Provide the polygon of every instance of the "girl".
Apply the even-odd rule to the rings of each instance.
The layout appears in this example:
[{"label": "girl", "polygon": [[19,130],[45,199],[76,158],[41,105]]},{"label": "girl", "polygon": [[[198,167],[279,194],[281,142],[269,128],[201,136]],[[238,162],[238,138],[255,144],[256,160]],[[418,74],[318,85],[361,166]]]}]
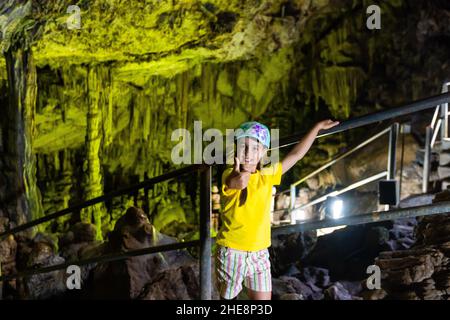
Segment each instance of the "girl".
[{"label": "girl", "polygon": [[281,176],[303,157],[310,148],[320,130],[335,127],[340,122],[328,120],[324,120],[316,124],[308,133],[287,155],[282,161],[262,169],[259,163],[270,146],[270,132],[266,126],[257,122],[248,122],[241,124],[240,129],[235,138],[237,149],[234,166],[225,170],[222,176],[222,199],[223,203],[222,224],[217,236],[216,269],[216,274],[219,292],[222,299],[235,299],[242,289],[242,284],[247,288],[249,299],[258,300],[271,300],[271,275],[268,248],[271,244],[270,208],[272,187],[280,184]]}]

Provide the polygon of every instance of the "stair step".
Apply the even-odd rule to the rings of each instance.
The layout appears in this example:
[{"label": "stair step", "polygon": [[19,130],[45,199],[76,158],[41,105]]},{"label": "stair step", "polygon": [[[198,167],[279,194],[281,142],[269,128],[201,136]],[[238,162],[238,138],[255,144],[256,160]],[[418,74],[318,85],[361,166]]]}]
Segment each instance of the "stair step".
[{"label": "stair step", "polygon": [[[425,151],[424,149],[418,149],[416,152],[416,162],[418,162],[422,167],[424,163]],[[437,151],[432,151],[430,157],[431,163],[439,162],[439,153],[435,152]]]},{"label": "stair step", "polygon": [[450,165],[450,152],[441,152],[439,155],[439,165],[441,166],[445,166]]},{"label": "stair step", "polygon": [[442,140],[444,141],[439,140],[438,142],[437,140],[434,146],[435,149],[441,152],[444,151],[450,151],[450,140]]},{"label": "stair step", "polygon": [[450,167],[439,166],[437,169],[438,175],[440,179],[445,179],[450,178]]},{"label": "stair step", "polygon": [[449,189],[450,185],[450,180],[446,179],[442,181],[441,189],[444,190]]}]

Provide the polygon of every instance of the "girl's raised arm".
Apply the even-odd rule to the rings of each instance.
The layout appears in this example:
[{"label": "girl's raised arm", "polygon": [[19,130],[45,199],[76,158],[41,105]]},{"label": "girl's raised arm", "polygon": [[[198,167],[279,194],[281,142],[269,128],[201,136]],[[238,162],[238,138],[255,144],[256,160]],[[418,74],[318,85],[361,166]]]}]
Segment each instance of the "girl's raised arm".
[{"label": "girl's raised arm", "polygon": [[317,123],[314,126],[294,147],[281,162],[282,164],[282,175],[286,172],[296,164],[299,160],[303,158],[312,145],[320,130],[325,130],[333,127],[339,124],[339,121],[334,121],[327,119],[329,120],[324,120]]}]

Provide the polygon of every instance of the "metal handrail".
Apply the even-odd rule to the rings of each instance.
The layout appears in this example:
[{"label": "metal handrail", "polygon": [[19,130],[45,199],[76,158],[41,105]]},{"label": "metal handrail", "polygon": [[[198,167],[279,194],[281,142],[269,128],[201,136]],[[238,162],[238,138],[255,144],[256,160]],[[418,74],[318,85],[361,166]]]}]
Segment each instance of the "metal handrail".
[{"label": "metal handrail", "polygon": [[[330,129],[321,131],[317,138],[343,131],[341,126],[348,127],[351,129],[377,122],[395,117],[407,115],[435,107],[436,107],[432,122],[432,126],[433,128],[438,115],[439,108],[442,107],[437,104],[444,105],[450,101],[450,93],[448,93],[448,86],[450,86],[450,82],[444,85],[447,91],[443,90],[442,94],[429,98],[417,101],[405,106],[366,115],[346,121],[335,127]],[[338,158],[332,160],[294,183],[290,186],[296,186],[324,170],[333,164],[349,155],[385,134],[389,132],[390,128],[386,128],[365,141],[352,149],[338,156]],[[289,137],[283,138],[280,148],[291,144],[288,141],[299,134]],[[440,121],[437,126],[439,128]]]},{"label": "metal handrail", "polygon": [[340,190],[336,190],[331,192],[312,201],[298,207],[293,207],[292,210],[301,210],[325,201],[326,201],[328,197],[334,197],[342,194],[375,181],[387,176],[388,175],[388,171],[384,171],[370,177],[363,179],[348,186]]},{"label": "metal handrail", "polygon": [[[303,205],[296,207],[274,210],[273,213],[276,213],[292,211],[302,210],[314,205],[318,204],[327,200],[328,197],[334,197],[342,194],[357,188],[365,185],[382,178],[388,176],[388,171],[384,171],[370,177],[360,180],[340,190],[336,190],[332,191],[325,195],[315,199]],[[291,216],[291,223],[294,223]]]},{"label": "metal handrail", "polygon": [[[290,224],[296,224],[295,211],[296,210],[308,207],[324,201],[329,197],[338,195],[361,186],[377,180],[384,176],[388,179],[395,179],[396,153],[396,144],[399,128],[399,123],[394,123],[387,128],[381,131],[348,151],[343,153],[337,157],[301,179],[290,186],[290,205],[287,211],[290,211]],[[340,191],[334,191],[326,195],[307,203],[300,208],[295,208],[296,194],[296,187],[303,182],[341,160],[384,135],[384,134],[389,133],[389,142],[387,171],[383,172],[371,177],[364,179],[352,184]],[[287,210],[285,209],[283,210],[273,211],[273,213]]]},{"label": "metal handrail", "polygon": [[369,144],[384,135],[390,132],[391,128],[390,126],[383,130],[351,149],[345,152],[344,152],[328,162],[312,172],[295,182],[290,185],[292,186],[296,186],[300,184],[314,176],[323,171],[334,164],[345,158],[349,156],[358,150]]},{"label": "metal handrail", "polygon": [[[317,138],[346,130],[363,126],[388,119],[407,115],[436,107],[436,110],[433,116],[432,125],[434,128],[439,110],[443,110],[444,105],[448,106],[448,101],[450,101],[450,94],[448,90],[450,82],[444,85],[446,89],[439,95],[414,102],[408,105],[363,116],[345,121],[339,125],[327,130],[322,130],[317,136]],[[372,142],[386,133],[390,132],[389,143],[388,170],[387,179],[391,180],[395,178],[396,143],[399,129],[399,124],[397,123],[378,133],[352,149],[338,156],[299,180],[291,184],[290,189],[290,205],[288,211],[291,211],[291,224],[296,222],[293,215],[293,210],[295,210],[296,188],[299,184],[316,175],[337,162],[348,156],[357,150]],[[427,128],[427,139],[428,143],[433,145],[440,127],[445,125],[442,119],[444,113],[446,117],[448,113],[448,108],[441,112],[441,118],[437,123],[437,128],[434,135],[429,133]],[[298,138],[298,134],[284,139],[280,144],[282,148],[292,144],[290,140],[294,137]],[[425,186],[425,181],[428,181],[429,171],[427,176],[425,173],[425,164],[424,171],[423,186]],[[315,204],[315,201],[305,204],[309,206]],[[280,193],[286,193],[286,190]],[[326,199],[327,196],[321,197]]]},{"label": "metal handrail", "polygon": [[[441,134],[441,142],[448,140],[448,101],[437,106],[436,108],[430,125],[426,127],[426,134],[425,139],[423,169],[422,190],[423,194],[428,192],[430,176],[431,166],[431,153],[434,146],[436,142],[439,131]],[[443,94],[448,94],[450,85],[450,82],[448,82],[443,84],[442,91]]]},{"label": "metal handrail", "polygon": [[123,260],[132,257],[155,253],[168,251],[188,248],[197,246],[200,244],[200,240],[192,240],[194,241],[180,242],[150,247],[141,249],[126,251],[94,257],[82,260],[72,261],[37,269],[30,269],[19,272],[15,274],[0,276],[0,282],[14,279],[19,277],[23,277],[65,269],[70,266],[75,265],[79,266],[102,262],[109,262]]},{"label": "metal handrail", "polygon": [[308,221],[303,223],[291,224],[284,225],[272,228],[272,235],[274,236],[293,233],[332,227],[363,224],[370,223],[393,220],[396,219],[414,217],[441,214],[450,212],[450,201],[446,201],[444,202],[440,202],[427,205],[405,208],[398,208],[388,211],[373,212],[334,219],[328,219],[312,221]]},{"label": "metal handrail", "polygon": [[[450,102],[450,92],[444,92],[444,93],[427,98],[415,101],[409,104],[399,107],[376,112],[358,117],[347,120],[332,128],[320,131],[317,137],[318,138],[360,127],[379,122],[415,113],[435,107],[435,106],[444,104]],[[280,139],[279,147],[278,146],[269,150],[271,150],[283,148],[296,143],[304,136],[306,132],[302,132]]]}]

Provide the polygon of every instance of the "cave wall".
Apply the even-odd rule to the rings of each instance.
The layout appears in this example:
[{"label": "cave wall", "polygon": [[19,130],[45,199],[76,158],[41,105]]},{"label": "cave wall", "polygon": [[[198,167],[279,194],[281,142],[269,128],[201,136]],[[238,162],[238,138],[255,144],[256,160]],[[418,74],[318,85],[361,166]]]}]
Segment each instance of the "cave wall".
[{"label": "cave wall", "polygon": [[[244,120],[258,120],[281,129],[281,136],[305,130],[319,120],[329,117],[345,119],[438,93],[445,76],[449,74],[449,9],[446,1],[392,1],[379,3],[382,9],[382,30],[365,29],[366,9],[373,1],[129,1],[78,1],[81,11],[81,29],[69,30],[66,25],[68,1],[57,0],[50,4],[45,1],[27,1],[9,2],[1,5],[2,49],[5,57],[19,47],[30,53],[36,66],[37,98],[26,106],[34,113],[28,147],[12,157],[25,162],[15,171],[35,176],[36,193],[29,193],[27,200],[42,206],[42,211],[28,209],[27,220],[65,208],[71,205],[175,168],[170,159],[172,131],[178,127],[192,129],[194,120],[202,120],[204,129],[214,127],[223,130],[234,127]],[[189,177],[170,183],[163,183],[133,196],[125,196],[79,213],[79,219],[97,224],[98,238],[112,227],[126,207],[134,203],[145,207],[153,215],[163,212],[185,217],[191,223],[196,223],[196,193]],[[325,161],[354,138],[371,131],[366,128],[324,138],[284,180],[288,182]],[[1,102],[12,106],[6,78],[7,60],[0,59]],[[70,216],[44,226],[49,231],[63,231]],[[16,214],[6,196],[1,203],[3,214],[12,218]],[[5,119],[2,123],[2,138],[8,131]],[[8,168],[6,155],[2,155],[2,168]],[[6,184],[14,181],[13,177],[4,176]]]}]

